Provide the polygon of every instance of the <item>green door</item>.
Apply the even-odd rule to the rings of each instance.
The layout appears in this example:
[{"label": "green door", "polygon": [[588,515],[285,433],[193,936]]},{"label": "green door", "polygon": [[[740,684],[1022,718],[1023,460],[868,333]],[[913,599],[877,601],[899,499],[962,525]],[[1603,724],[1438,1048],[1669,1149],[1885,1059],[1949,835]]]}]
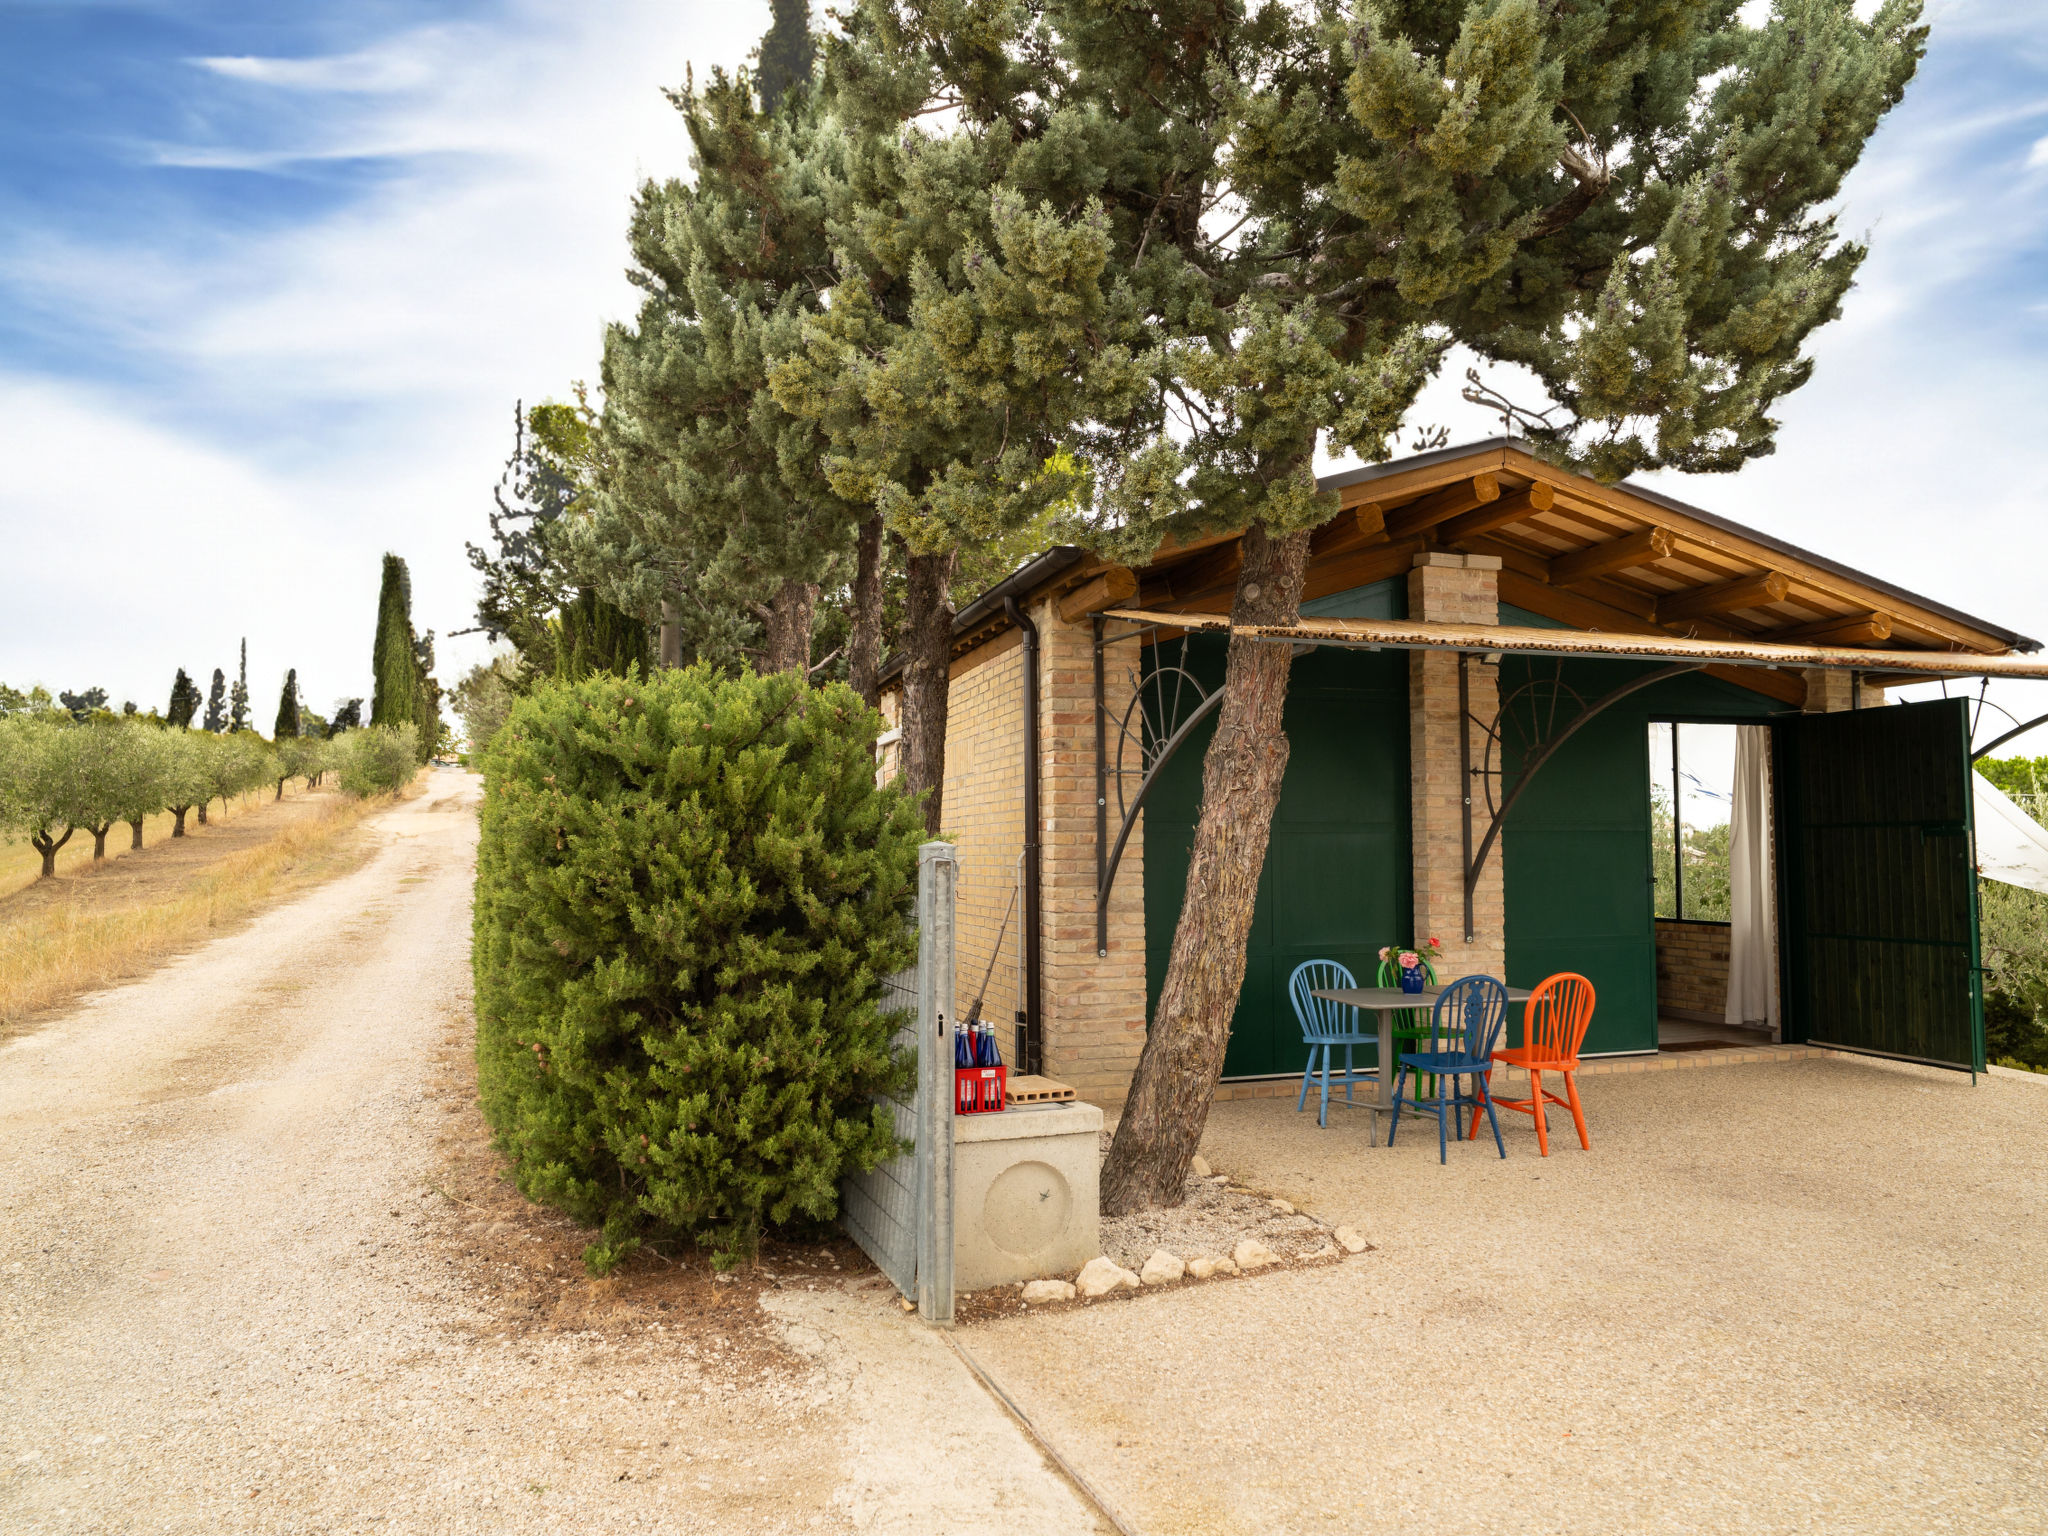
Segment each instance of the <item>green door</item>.
[{"label": "green door", "polygon": [[1784,719],[1773,732],[1783,920],[1783,1006],[1787,1037],[1974,1071],[1984,1068],[1967,708],[1959,699]]},{"label": "green door", "polygon": [[[1260,880],[1244,978],[1225,1060],[1226,1077],[1300,1074],[1307,1054],[1285,988],[1292,972],[1304,959],[1331,959],[1347,965],[1363,985],[1371,985],[1379,946],[1408,939],[1412,901],[1409,848],[1407,653],[1329,649],[1298,658],[1292,666],[1285,718],[1291,754]],[[1155,1009],[1184,895],[1188,855],[1201,798],[1202,759],[1214,730],[1206,723],[1185,742],[1163,772],[1144,810],[1144,873],[1148,974],[1148,1014]],[[1198,635],[1189,643],[1187,666],[1209,687],[1220,686],[1224,646],[1219,638]],[[1147,670],[1164,649],[1168,665],[1179,661],[1178,642],[1146,651]]]}]

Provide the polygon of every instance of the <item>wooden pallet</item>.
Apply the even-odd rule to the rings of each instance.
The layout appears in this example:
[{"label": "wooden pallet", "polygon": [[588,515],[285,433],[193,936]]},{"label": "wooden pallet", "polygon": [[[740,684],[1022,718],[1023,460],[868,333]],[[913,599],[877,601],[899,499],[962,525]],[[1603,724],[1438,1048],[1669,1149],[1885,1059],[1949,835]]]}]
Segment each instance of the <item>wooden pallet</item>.
[{"label": "wooden pallet", "polygon": [[1072,1101],[1077,1098],[1077,1091],[1068,1085],[1037,1075],[1011,1076],[1008,1085],[1007,1099],[1010,1104],[1027,1104]]}]

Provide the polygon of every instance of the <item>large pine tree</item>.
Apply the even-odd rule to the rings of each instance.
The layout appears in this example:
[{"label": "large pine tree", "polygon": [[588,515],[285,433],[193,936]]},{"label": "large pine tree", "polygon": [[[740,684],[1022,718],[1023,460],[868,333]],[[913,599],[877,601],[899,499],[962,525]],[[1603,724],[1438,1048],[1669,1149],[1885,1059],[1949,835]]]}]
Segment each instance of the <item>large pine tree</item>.
[{"label": "large pine tree", "polygon": [[839,576],[856,547],[869,561],[853,582],[873,603],[857,613],[851,645],[857,687],[879,647],[879,583],[865,579],[880,556],[879,540],[855,540],[864,509],[836,494],[825,473],[824,441],[815,424],[783,409],[765,387],[770,367],[799,342],[801,324],[834,279],[828,219],[843,172],[842,139],[808,91],[783,89],[780,111],[764,111],[749,77],[714,72],[709,84],[673,94],[692,142],[695,179],[644,186],[629,231],[636,283],[648,294],[633,325],[611,326],[605,341],[605,453],[591,518],[577,528],[577,551],[604,593],[632,612],[660,608],[690,653],[722,661],[748,650],[763,671],[808,670],[820,586]]},{"label": "large pine tree", "polygon": [[[1226,0],[1031,0],[962,17],[958,0],[865,0],[832,72],[862,110],[897,124],[868,141],[901,150],[873,182],[866,231],[927,227],[1001,177],[993,202],[1041,210],[1037,239],[965,241],[906,274],[927,301],[861,340],[863,294],[840,288],[828,319],[871,380],[916,379],[921,412],[941,418],[952,401],[1016,406],[991,365],[1079,382],[1065,436],[1091,480],[1076,502],[1075,536],[1109,555],[1142,561],[1165,535],[1243,530],[1236,625],[1290,624],[1297,617],[1311,531],[1336,511],[1313,481],[1317,441],[1384,460],[1417,393],[1452,344],[1530,371],[1559,410],[1529,431],[1549,458],[1611,480],[1644,468],[1729,471],[1772,448],[1774,404],[1808,377],[1804,339],[1837,311],[1864,251],[1839,239],[1826,205],[1914,71],[1924,40],[1917,0],[1888,0],[1866,23],[1847,0],[1783,0],[1756,21],[1731,1],[1325,0],[1253,6]],[[1102,1180],[1106,1212],[1177,1201],[1221,1067],[1272,816],[1285,772],[1288,647],[1232,640],[1184,897],[1147,1042]],[[1026,478],[983,451],[917,464],[914,416],[869,411],[880,430],[852,449],[893,511],[1025,494]],[[1101,235],[1103,288],[1079,346],[1092,377],[1055,347],[1063,315],[1097,299],[1079,271],[1083,229]],[[961,126],[936,140],[914,127],[942,108]],[[884,473],[891,451],[923,479]]]}]

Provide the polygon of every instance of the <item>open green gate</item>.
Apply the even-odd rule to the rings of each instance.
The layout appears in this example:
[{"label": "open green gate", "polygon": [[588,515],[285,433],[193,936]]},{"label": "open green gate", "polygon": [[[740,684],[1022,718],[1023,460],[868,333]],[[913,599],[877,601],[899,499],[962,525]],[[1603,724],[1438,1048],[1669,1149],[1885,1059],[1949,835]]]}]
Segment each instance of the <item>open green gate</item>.
[{"label": "open green gate", "polygon": [[1787,1038],[1977,1072],[1985,1068],[1967,708],[1962,700],[1941,701],[1782,719],[1773,730],[1783,948],[1782,999]]}]

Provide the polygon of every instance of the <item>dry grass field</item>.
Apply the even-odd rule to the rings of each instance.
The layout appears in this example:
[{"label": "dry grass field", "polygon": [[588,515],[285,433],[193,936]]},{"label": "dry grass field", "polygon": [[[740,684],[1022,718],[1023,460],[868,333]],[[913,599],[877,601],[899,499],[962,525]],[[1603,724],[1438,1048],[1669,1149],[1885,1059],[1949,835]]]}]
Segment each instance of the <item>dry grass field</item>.
[{"label": "dry grass field", "polygon": [[0,1036],[23,1021],[117,981],[134,977],[251,916],[273,900],[358,865],[369,850],[355,833],[364,818],[391,801],[354,802],[330,787],[274,800],[269,789],[239,798],[202,828],[188,816],[186,838],[172,839],[169,816],[150,818],[142,851],[130,851],[127,825],[110,834],[107,860],[93,863],[90,837],[79,833],[60,855],[56,879],[37,881],[37,855],[23,843],[0,846]]}]

